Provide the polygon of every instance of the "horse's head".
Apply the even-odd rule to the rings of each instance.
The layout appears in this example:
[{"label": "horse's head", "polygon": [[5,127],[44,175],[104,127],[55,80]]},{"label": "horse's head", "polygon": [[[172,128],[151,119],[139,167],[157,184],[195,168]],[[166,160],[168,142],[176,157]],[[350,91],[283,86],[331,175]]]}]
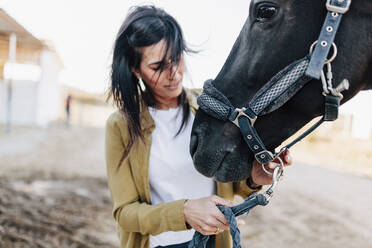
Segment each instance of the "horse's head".
[{"label": "horse's head", "polygon": [[[296,60],[303,58],[307,54],[312,43],[318,38],[326,13],[325,0],[252,0],[250,6],[250,13],[221,71],[213,82],[214,86],[227,97],[236,108],[246,106],[255,93],[272,77],[279,71]],[[191,140],[190,149],[196,169],[203,174],[209,177],[213,177],[219,181],[236,181],[249,177],[252,163],[254,158],[243,139],[239,130],[234,124],[215,119],[199,109],[195,119]],[[372,58],[372,5],[370,0],[354,0],[348,13],[344,16],[335,41],[338,48],[338,56],[332,64],[334,75],[333,83],[337,85],[345,78],[350,79],[350,88],[344,95],[343,103],[352,97],[361,90],[371,88],[372,82],[371,64]],[[255,127],[267,148],[273,150],[312,119],[322,114],[323,110],[324,100],[320,81],[314,80],[308,83],[292,98],[276,111],[258,118]]]}]

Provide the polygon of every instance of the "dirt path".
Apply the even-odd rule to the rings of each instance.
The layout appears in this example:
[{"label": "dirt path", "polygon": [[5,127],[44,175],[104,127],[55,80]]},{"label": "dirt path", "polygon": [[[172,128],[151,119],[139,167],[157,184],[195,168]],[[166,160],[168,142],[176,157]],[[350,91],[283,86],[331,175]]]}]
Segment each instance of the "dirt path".
[{"label": "dirt path", "polygon": [[104,134],[103,129],[73,127],[70,130],[58,125],[47,129],[15,128],[10,136],[0,133],[0,248],[22,247],[29,248],[68,248],[72,247],[87,248],[109,248],[118,247],[118,241],[115,230],[115,225],[111,213],[111,203],[105,177],[106,173],[103,150]]},{"label": "dirt path", "polygon": [[[106,183],[103,147],[104,137],[104,129],[82,128],[75,127],[69,130],[57,126],[45,130],[39,129],[17,129],[10,137],[0,133],[0,248],[24,247],[26,248],[45,247],[113,248],[118,246],[114,222],[111,215],[111,203]],[[323,168],[296,164],[286,171],[285,179],[280,183],[275,196],[267,207],[259,207],[246,217],[247,224],[241,230],[244,242],[242,247],[255,248],[266,248],[270,247],[283,248],[334,248],[338,247],[357,248],[372,248],[372,180],[360,177],[330,171]]]},{"label": "dirt path", "polygon": [[87,178],[68,179],[54,178],[43,179],[35,175],[32,179],[16,179],[0,178],[0,248],[24,247],[31,248],[64,247],[95,248],[115,248],[117,243],[110,211],[110,200],[106,190],[106,182],[103,180]]}]

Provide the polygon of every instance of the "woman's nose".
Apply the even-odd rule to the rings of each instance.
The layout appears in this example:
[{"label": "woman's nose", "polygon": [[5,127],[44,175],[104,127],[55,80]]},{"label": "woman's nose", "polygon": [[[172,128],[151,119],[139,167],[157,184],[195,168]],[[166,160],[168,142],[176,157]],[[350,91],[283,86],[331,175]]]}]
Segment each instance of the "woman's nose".
[{"label": "woman's nose", "polygon": [[169,69],[169,80],[176,81],[180,80],[182,76],[181,70],[180,69],[178,65],[172,65]]}]

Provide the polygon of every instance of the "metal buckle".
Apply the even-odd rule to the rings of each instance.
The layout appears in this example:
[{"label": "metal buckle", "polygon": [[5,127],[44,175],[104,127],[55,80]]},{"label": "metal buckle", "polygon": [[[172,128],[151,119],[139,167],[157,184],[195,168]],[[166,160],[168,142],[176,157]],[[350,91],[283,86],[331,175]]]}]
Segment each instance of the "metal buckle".
[{"label": "metal buckle", "polygon": [[[265,159],[265,157],[260,157],[262,156],[266,156],[267,153],[270,157],[271,162],[273,160],[274,160],[275,157],[274,156],[271,152],[267,150],[264,150],[260,152],[256,154],[255,155],[255,159],[258,161],[260,161],[260,159]],[[267,172],[267,171],[264,167],[264,171],[268,173],[268,174],[271,172]]]},{"label": "metal buckle", "polygon": [[248,118],[250,121],[251,126],[253,127],[254,124],[257,119],[257,116],[254,118],[253,119],[250,117],[244,112],[246,109],[244,106],[243,108],[239,109],[241,108],[236,108],[235,111],[239,113],[238,114],[234,120],[232,121],[236,126],[240,128],[238,121],[238,119],[240,116],[244,116]]},{"label": "metal buckle", "polygon": [[351,4],[351,0],[337,0],[339,3],[343,3],[344,1],[348,2],[347,3],[346,7],[342,7],[336,6],[331,4],[331,0],[327,0],[326,7],[328,11],[337,13],[341,14],[345,14],[349,9]]}]

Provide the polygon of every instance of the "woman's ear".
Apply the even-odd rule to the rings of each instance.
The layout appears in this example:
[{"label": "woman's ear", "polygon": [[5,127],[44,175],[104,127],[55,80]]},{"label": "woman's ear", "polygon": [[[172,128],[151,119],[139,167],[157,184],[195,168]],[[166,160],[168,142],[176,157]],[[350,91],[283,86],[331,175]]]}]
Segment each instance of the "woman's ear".
[{"label": "woman's ear", "polygon": [[132,67],[131,70],[134,75],[135,73],[135,75],[139,80],[141,77],[141,76],[139,72],[140,71]]}]

